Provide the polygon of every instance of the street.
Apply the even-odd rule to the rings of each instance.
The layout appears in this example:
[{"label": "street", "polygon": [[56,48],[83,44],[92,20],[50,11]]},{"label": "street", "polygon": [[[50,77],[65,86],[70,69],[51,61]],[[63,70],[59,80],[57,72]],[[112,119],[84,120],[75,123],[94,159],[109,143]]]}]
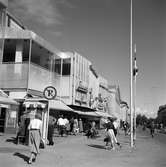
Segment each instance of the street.
[{"label": "street", "polygon": [[[118,140],[122,143],[122,148],[116,147],[116,150],[105,150],[103,141],[104,135],[103,135],[96,139],[88,139],[84,136],[80,135],[77,136],[59,137],[54,138],[55,143],[54,146],[49,146],[48,145],[46,149],[42,149],[40,154],[37,160],[33,166],[40,167],[47,167],[45,166],[54,167],[52,166],[61,167],[97,167],[106,167],[110,166],[119,167],[166,167],[166,156],[165,152],[166,148],[166,135],[158,133],[152,139],[147,129],[144,133],[140,128],[137,133],[136,147],[132,149],[130,147],[130,136],[125,136],[121,130],[118,136]],[[16,145],[14,144],[11,136],[3,136],[2,134],[0,144],[0,162],[1,166],[10,167],[17,167],[28,166],[27,162],[29,155],[29,147],[22,145]]]}]

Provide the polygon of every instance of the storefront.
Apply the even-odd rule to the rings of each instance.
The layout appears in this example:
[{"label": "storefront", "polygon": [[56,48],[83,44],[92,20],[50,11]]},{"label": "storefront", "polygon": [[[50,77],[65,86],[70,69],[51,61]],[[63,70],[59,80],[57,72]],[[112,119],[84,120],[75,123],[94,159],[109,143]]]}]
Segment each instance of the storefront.
[{"label": "storefront", "polygon": [[49,115],[50,115],[57,119],[59,118],[59,115],[62,115],[67,118],[70,118],[74,116],[74,117],[79,114],[75,113],[73,109],[69,107],[63,102],[59,100],[50,100],[49,103],[49,110],[50,108]]},{"label": "storefront", "polygon": [[42,123],[42,129],[41,136],[45,144],[47,143],[47,132],[48,110],[48,102],[49,101],[41,99],[29,98],[31,99],[26,99],[24,103],[22,104],[25,106],[22,116],[21,114],[20,128],[21,132],[20,132],[25,138],[25,143],[28,144],[29,142],[29,133],[28,126],[31,120],[35,118],[35,115],[39,115],[41,117]]},{"label": "storefront", "polygon": [[15,134],[17,129],[17,119],[18,107],[18,103],[14,100],[8,97],[7,93],[6,95],[1,89],[0,92],[0,133],[8,133]]},{"label": "storefront", "polygon": [[56,100],[49,100],[42,98],[26,98],[23,104],[25,106],[23,114],[21,115],[21,119],[20,126],[23,126],[19,128],[23,131],[21,133],[24,137],[25,135],[25,143],[28,144],[29,142],[29,135],[28,126],[30,122],[30,120],[34,118],[36,114],[40,115],[41,116],[42,124],[42,138],[44,142],[45,146],[47,143],[47,139],[48,127],[49,117],[51,113],[51,116],[55,117],[55,118],[59,116],[59,113],[63,112],[68,113],[72,114],[70,113],[74,111],[64,103],[62,101]]}]

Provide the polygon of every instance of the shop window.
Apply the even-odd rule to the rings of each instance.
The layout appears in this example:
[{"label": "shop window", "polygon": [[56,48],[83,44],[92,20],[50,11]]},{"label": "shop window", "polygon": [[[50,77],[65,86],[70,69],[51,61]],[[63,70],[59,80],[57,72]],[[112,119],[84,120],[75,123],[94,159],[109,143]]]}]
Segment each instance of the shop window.
[{"label": "shop window", "polygon": [[52,61],[51,62],[52,58],[51,60],[52,53],[50,52],[45,48],[39,45],[33,41],[32,42],[31,58],[31,62],[48,70],[50,70]]},{"label": "shop window", "polygon": [[62,75],[70,75],[71,61],[70,57],[69,59],[64,59],[63,62],[63,70]]},{"label": "shop window", "polygon": [[54,68],[56,73],[60,74],[61,72],[61,59],[57,59],[55,60],[55,64]]},{"label": "shop window", "polygon": [[23,62],[26,61],[30,60],[29,59],[30,43],[30,40],[24,39],[23,44]]},{"label": "shop window", "polygon": [[16,46],[16,40],[12,40],[8,39],[6,41],[5,39],[4,47],[3,62],[15,62],[15,58]]},{"label": "shop window", "polygon": [[[70,75],[71,61],[70,57],[69,59],[63,59],[62,76],[63,75]],[[55,62],[55,66],[54,69],[55,67],[55,72],[59,74],[61,74],[61,59],[56,59]]]},{"label": "shop window", "polygon": [[22,56],[22,60],[24,61],[28,61],[29,59],[29,52],[30,44],[30,40],[22,40],[18,41],[20,40],[10,39],[6,39],[4,45],[4,51],[3,58],[3,62],[15,62],[16,47],[17,43],[21,41],[22,46],[23,44]]}]

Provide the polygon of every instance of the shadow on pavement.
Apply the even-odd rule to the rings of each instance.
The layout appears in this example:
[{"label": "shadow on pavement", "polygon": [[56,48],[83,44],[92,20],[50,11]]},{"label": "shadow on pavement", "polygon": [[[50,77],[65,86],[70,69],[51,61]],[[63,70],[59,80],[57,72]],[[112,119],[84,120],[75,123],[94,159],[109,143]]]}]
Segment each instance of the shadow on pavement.
[{"label": "shadow on pavement", "polygon": [[23,159],[24,161],[28,163],[29,157],[25,155],[18,152],[15,152],[13,155]]},{"label": "shadow on pavement", "polygon": [[105,146],[103,145],[98,145],[92,144],[88,144],[89,147],[92,147],[100,149],[105,149]]},{"label": "shadow on pavement", "polygon": [[6,142],[10,142],[14,144],[17,144],[16,139],[15,137],[11,137],[10,139],[6,139]]}]

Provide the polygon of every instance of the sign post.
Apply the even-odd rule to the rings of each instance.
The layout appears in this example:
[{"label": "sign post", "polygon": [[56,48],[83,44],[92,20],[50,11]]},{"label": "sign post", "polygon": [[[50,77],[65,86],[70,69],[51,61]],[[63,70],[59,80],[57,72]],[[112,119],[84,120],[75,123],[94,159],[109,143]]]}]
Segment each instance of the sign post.
[{"label": "sign post", "polygon": [[45,88],[43,93],[44,97],[48,100],[48,111],[46,115],[46,119],[44,119],[45,131],[45,133],[44,131],[46,142],[47,140],[48,129],[49,115],[49,106],[50,102],[49,104],[50,100],[56,99],[55,98],[57,95],[57,91],[53,86],[49,86]]}]

